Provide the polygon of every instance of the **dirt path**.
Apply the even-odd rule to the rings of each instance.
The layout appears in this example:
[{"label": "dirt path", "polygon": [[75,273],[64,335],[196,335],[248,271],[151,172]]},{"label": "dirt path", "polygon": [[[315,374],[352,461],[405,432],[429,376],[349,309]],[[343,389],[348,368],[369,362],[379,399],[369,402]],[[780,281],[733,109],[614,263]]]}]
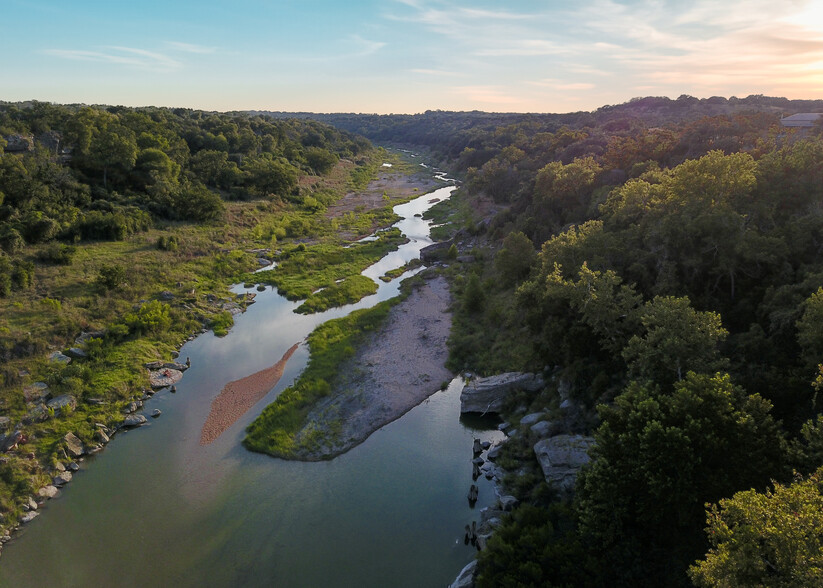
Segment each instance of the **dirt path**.
[{"label": "dirt path", "polygon": [[353,360],[344,366],[330,396],[312,410],[306,425],[295,438],[296,446],[303,447],[296,458],[309,461],[328,459],[345,452],[364,441],[373,432],[398,418],[440,389],[443,383],[451,380],[453,374],[443,366],[447,355],[446,343],[451,325],[449,310],[450,296],[445,278],[437,277],[415,289],[407,299],[393,308],[385,324],[366,345],[358,349]]},{"label": "dirt path", "polygon": [[213,401],[209,414],[201,432],[200,445],[210,444],[232,425],[256,403],[260,400],[276,385],[283,373],[287,362],[298,347],[299,343],[292,346],[277,363],[270,367],[235,381],[228,383]]}]

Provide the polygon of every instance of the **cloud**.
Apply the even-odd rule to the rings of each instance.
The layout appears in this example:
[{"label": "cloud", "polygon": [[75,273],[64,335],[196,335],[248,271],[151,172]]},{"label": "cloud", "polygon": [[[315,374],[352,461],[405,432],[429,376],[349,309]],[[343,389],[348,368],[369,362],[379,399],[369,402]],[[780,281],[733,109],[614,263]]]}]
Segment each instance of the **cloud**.
[{"label": "cloud", "polygon": [[420,68],[416,68],[414,69],[408,70],[413,73],[424,75],[443,77],[453,77],[460,76],[466,74],[459,74],[455,72],[441,70]]},{"label": "cloud", "polygon": [[348,37],[349,42],[354,44],[356,48],[354,52],[345,57],[355,57],[371,55],[386,46],[385,42],[367,40],[358,35],[354,34]]},{"label": "cloud", "polygon": [[138,68],[159,71],[170,71],[179,69],[183,64],[179,61],[163,54],[136,48],[117,46],[106,46],[96,50],[52,49],[48,49],[41,51],[45,54],[68,60],[86,61],[130,66]]},{"label": "cloud", "polygon": [[200,54],[210,54],[215,52],[217,48],[182,42],[176,42],[170,41],[165,44],[173,49],[187,53]]}]

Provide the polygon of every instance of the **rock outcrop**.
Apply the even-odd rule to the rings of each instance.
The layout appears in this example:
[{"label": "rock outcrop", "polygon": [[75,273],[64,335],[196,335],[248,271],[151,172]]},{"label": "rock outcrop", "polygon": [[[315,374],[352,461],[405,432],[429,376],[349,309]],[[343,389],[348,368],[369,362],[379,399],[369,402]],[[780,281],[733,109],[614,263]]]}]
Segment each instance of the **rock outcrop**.
[{"label": "rock outcrop", "polygon": [[594,442],[594,438],[581,435],[558,435],[541,441],[534,445],[534,451],[547,483],[564,493],[569,494],[573,491],[578,471],[590,460],[588,452]]},{"label": "rock outcrop", "polygon": [[458,576],[449,588],[470,588],[474,586],[474,577],[477,566],[477,561],[473,560],[462,569]]},{"label": "rock outcrop", "polygon": [[81,440],[71,432],[69,432],[64,436],[63,440],[66,446],[67,453],[74,458],[84,455],[86,451]]},{"label": "rock outcrop", "polygon": [[510,372],[485,378],[477,378],[467,383],[461,394],[461,413],[498,413],[503,407],[505,400],[512,392],[522,390],[533,392],[539,391],[544,385],[543,378],[538,374],[514,372]]}]

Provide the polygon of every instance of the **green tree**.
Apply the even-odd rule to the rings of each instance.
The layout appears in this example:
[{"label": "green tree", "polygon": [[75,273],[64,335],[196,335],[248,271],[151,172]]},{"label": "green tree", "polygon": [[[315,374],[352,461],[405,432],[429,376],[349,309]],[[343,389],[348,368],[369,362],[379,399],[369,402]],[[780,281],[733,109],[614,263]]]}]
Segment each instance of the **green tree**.
[{"label": "green tree", "polygon": [[708,526],[706,530],[711,547],[704,560],[696,562],[688,571],[692,581],[699,587],[757,586],[768,588],[797,588],[823,585],[823,467],[807,478],[798,477],[791,485],[774,484],[774,488],[765,492],[750,490],[740,492],[711,506],[707,514]]},{"label": "green tree", "polygon": [[92,165],[103,172],[103,182],[104,188],[108,188],[108,176],[110,170],[116,170],[125,173],[132,169],[136,161],[138,148],[134,135],[130,130],[115,124],[110,124],[105,129],[94,136],[89,144],[89,158]]},{"label": "green tree", "polygon": [[596,434],[596,444],[590,452],[593,461],[579,476],[577,503],[582,537],[613,586],[669,586],[685,584],[686,570],[689,563],[707,550],[700,528],[704,505],[744,488],[765,487],[770,478],[781,475],[786,454],[786,445],[779,427],[770,415],[771,403],[756,395],[747,395],[724,374],[711,375],[690,373],[668,394],[662,394],[653,386],[633,381],[612,405],[599,407],[602,423]]},{"label": "green tree", "polygon": [[537,254],[531,241],[525,234],[519,231],[510,232],[504,239],[502,248],[495,255],[495,266],[498,273],[506,284],[513,284],[527,277],[532,266],[537,258]]},{"label": "green tree", "polygon": [[628,365],[631,376],[664,385],[683,379],[687,371],[709,373],[725,368],[727,361],[720,356],[717,345],[728,335],[728,331],[722,327],[720,315],[712,311],[701,312],[695,311],[687,298],[667,297],[658,296],[645,304],[639,317],[643,328],[642,334],[632,336],[622,354]]}]

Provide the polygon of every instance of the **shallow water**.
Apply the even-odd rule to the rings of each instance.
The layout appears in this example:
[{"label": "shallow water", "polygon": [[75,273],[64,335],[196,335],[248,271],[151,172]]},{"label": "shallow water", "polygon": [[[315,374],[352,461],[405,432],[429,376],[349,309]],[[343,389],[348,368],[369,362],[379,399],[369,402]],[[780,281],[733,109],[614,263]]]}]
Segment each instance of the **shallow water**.
[{"label": "shallow water", "polygon": [[[380,286],[379,292],[355,305],[307,316],[292,313],[300,302],[290,302],[270,289],[261,293],[224,339],[205,334],[182,347],[180,356],[193,362],[174,394],[163,390],[145,404],[146,413],[159,407],[164,413],[148,427],[118,434],[106,450],[83,463],[73,482],[43,508],[43,513],[5,546],[0,564],[0,586],[435,586],[449,583],[474,554],[462,541],[464,525],[479,518],[479,510],[493,502],[493,488],[484,478],[479,479],[480,497],[474,510],[465,500],[471,481],[472,438],[493,441],[503,436],[495,430],[475,430],[459,421],[459,379],[346,454],[325,463],[290,462],[248,452],[240,444],[245,426],[303,370],[309,353],[303,344],[292,357],[277,387],[212,444],[199,446],[200,432],[213,399],[228,382],[270,366],[319,323],[394,296],[399,289],[399,279]],[[406,218],[397,225],[412,240],[364,272],[374,278],[415,258],[428,243],[429,222],[414,216],[431,206],[428,200],[447,198],[453,188],[445,187],[394,209]]]}]

